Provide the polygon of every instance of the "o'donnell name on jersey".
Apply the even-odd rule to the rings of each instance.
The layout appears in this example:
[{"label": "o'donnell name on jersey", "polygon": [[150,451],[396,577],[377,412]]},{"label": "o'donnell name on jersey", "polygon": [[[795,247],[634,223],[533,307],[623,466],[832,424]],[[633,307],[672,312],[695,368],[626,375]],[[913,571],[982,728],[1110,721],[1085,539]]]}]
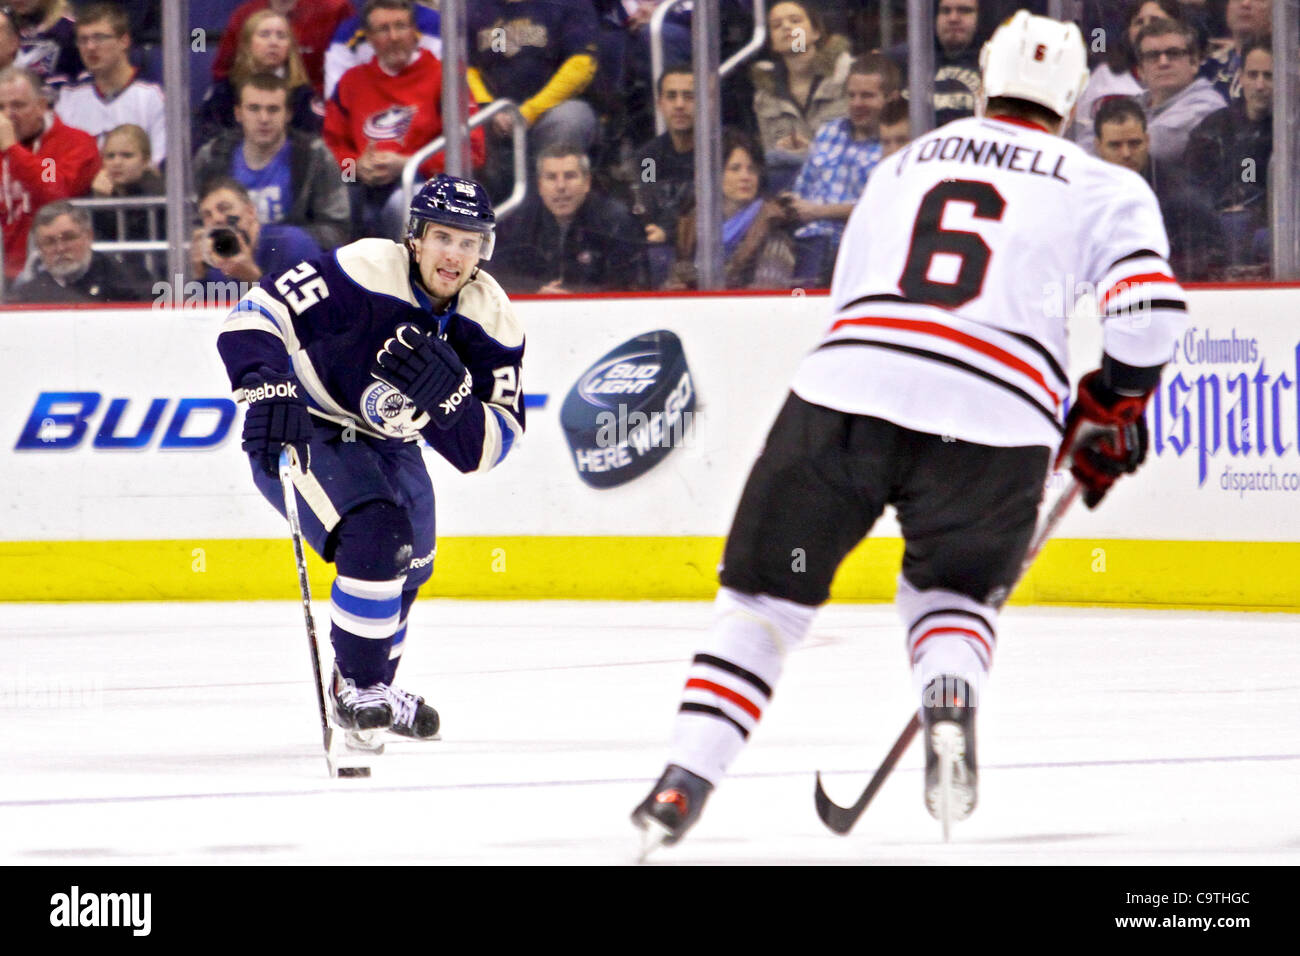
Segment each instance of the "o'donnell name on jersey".
[{"label": "o'donnell name on jersey", "polygon": [[957,135],[925,140],[918,145],[914,143],[905,148],[896,169],[896,175],[901,175],[909,160],[916,164],[934,161],[953,161],[980,166],[993,166],[1010,171],[1052,178],[1066,184],[1070,182],[1061,172],[1065,159],[1065,155],[1057,155],[1052,169],[1041,168],[1045,151],[994,140],[981,140]]}]

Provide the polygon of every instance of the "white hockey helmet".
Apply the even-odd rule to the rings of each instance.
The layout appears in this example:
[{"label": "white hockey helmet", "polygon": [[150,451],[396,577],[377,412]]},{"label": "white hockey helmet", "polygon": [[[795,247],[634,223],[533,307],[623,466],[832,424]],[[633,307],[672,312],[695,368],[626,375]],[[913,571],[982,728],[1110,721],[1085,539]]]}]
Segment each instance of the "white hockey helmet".
[{"label": "white hockey helmet", "polygon": [[1021,99],[1043,106],[1064,119],[1078,100],[1089,79],[1084,41],[1078,25],[1032,14],[1022,9],[1000,25],[980,51],[980,66],[982,75],[981,114],[988,99],[1002,97]]}]

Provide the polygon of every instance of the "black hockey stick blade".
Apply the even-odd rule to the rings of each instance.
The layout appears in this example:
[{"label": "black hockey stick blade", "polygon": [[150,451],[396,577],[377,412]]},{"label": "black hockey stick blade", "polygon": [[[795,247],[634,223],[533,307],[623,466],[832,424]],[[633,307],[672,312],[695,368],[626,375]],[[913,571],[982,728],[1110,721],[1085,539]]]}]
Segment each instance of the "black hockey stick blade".
[{"label": "black hockey stick blade", "polygon": [[850,808],[841,807],[830,800],[823,787],[819,771],[816,778],[815,802],[818,816],[828,828],[839,835],[847,835],[889,775],[920,729],[920,712],[914,714],[857,801]]}]

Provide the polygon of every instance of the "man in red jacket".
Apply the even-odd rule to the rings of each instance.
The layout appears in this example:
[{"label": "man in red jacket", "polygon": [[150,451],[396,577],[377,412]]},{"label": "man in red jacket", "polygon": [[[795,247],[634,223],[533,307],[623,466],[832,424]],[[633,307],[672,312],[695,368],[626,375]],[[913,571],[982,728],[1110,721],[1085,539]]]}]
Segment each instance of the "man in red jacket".
[{"label": "man in red jacket", "polygon": [[[429,50],[420,47],[411,0],[368,0],[363,13],[366,30],[375,51],[374,60],[345,71],[327,105],[322,137],[339,163],[345,182],[349,182],[355,235],[396,238],[404,232],[407,206],[402,202],[399,188],[402,169],[413,153],[442,134],[441,100],[442,64]],[[477,129],[471,137],[471,157],[476,168],[485,160],[483,132]],[[426,178],[444,169],[444,157],[438,153],[421,165],[420,174]]]},{"label": "man in red jacket", "polygon": [[35,213],[48,202],[85,195],[100,167],[100,157],[94,138],[84,132],[65,125],[48,109],[44,81],[34,73],[22,67],[10,67],[0,71],[0,182],[3,192],[0,216],[3,220],[4,271],[7,279],[12,279],[23,269],[27,258],[28,236]]}]

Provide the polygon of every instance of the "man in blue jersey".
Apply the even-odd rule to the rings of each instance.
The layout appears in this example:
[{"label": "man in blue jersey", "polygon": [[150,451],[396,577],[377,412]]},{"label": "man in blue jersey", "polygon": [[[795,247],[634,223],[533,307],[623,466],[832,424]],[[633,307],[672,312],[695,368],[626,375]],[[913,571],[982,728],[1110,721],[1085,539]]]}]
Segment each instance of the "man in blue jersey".
[{"label": "man in blue jersey", "polygon": [[248,406],[242,437],[258,490],[283,514],[277,459],[287,446],[297,461],[293,476],[305,538],[338,571],[331,592],[331,636],[337,665],[331,698],[336,722],[368,744],[383,730],[423,739],[438,733],[439,716],[422,698],[393,687],[412,602],[432,573],[435,548],[434,494],[418,442],[422,439],[463,473],[487,471],[502,461],[525,427],[520,380],[525,339],[505,293],[478,264],[491,257],[495,217],[485,191],[475,182],[440,174],[427,182],[412,200],[405,242],[370,237],[264,277],[232,310],[217,343],[237,399]]}]

